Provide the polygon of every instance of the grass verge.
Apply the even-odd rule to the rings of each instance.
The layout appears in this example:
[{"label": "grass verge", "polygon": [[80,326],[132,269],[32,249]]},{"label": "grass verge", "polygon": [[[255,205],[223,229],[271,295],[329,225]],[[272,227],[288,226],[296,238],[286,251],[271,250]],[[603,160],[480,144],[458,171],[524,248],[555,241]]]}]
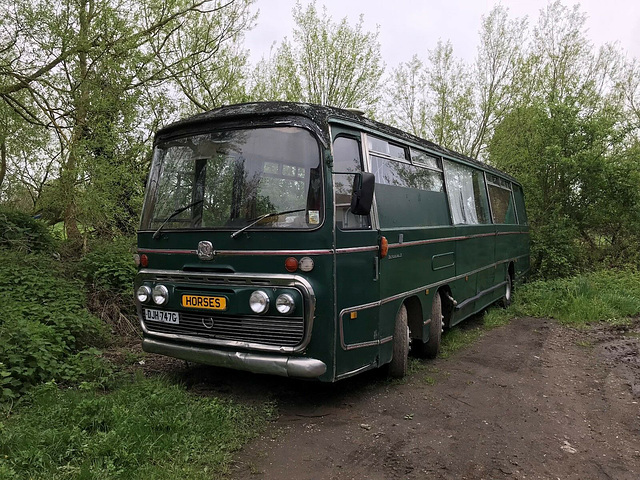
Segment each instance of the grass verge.
[{"label": "grass verge", "polygon": [[44,479],[135,479],[139,478],[172,479],[217,478],[228,470],[231,454],[262,429],[269,407],[252,408],[211,397],[198,397],[166,379],[137,377],[126,381],[108,394],[92,388],[62,389],[52,382],[33,388],[17,412],[0,421],[0,479],[21,478]]},{"label": "grass verge", "polygon": [[532,282],[517,289],[516,302],[506,310],[494,309],[490,310],[485,317],[485,325],[490,327],[503,324],[511,318],[526,316],[553,318],[566,325],[580,326],[602,321],[609,323],[627,322],[629,318],[640,314],[640,272],[605,270],[569,278]]},{"label": "grass verge", "polygon": [[553,318],[566,325],[581,326],[596,322],[619,323],[628,322],[629,318],[640,314],[640,272],[605,270],[569,278],[532,282],[521,286],[517,289],[514,303],[507,309],[491,308],[477,321],[467,320],[464,324],[451,329],[443,334],[440,356],[444,358],[474,342],[484,331],[504,325],[514,318],[521,317],[544,317]]}]

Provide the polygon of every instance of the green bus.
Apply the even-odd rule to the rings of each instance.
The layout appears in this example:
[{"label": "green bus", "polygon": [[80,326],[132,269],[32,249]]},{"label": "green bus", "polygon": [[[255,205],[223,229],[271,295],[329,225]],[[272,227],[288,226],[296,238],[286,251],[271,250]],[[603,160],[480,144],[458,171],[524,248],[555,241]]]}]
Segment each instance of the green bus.
[{"label": "green bus", "polygon": [[142,329],[144,350],[193,362],[269,374],[333,382],[386,364],[390,375],[400,377],[407,373],[408,354],[434,357],[439,350],[442,331],[497,301],[510,302],[514,282],[520,281],[529,269],[529,236],[522,186],[513,178],[489,166],[399,130],[364,117],[361,112],[307,104],[270,102],[226,106],[175,123],[157,132],[138,237],[136,301]]}]

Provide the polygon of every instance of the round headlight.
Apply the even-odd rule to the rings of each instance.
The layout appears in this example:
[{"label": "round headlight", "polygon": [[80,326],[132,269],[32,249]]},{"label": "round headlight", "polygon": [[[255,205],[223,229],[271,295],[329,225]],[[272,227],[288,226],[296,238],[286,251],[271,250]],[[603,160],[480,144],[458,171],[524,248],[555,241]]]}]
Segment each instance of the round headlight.
[{"label": "round headlight", "polygon": [[249,302],[251,310],[256,313],[259,314],[266,312],[269,306],[269,296],[264,292],[259,290],[253,292],[250,297]]},{"label": "round headlight", "polygon": [[290,314],[294,309],[294,300],[292,296],[288,294],[282,294],[277,297],[276,302],[276,308],[280,314]]},{"label": "round headlight", "polygon": [[153,302],[158,305],[162,305],[167,303],[169,295],[168,288],[163,285],[156,285],[153,289],[152,294]]},{"label": "round headlight", "polygon": [[146,303],[151,298],[152,292],[150,287],[145,285],[141,285],[138,289],[136,293],[137,299],[140,303]]}]

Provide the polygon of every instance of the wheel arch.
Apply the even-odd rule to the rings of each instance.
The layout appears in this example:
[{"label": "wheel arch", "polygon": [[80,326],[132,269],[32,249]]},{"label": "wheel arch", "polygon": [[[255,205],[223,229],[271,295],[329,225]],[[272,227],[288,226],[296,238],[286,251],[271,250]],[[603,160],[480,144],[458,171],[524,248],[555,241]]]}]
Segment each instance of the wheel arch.
[{"label": "wheel arch", "polygon": [[442,303],[443,324],[445,327],[449,327],[453,314],[455,306],[453,299],[451,288],[448,284],[438,286],[435,294],[440,294]]},{"label": "wheel arch", "polygon": [[413,295],[405,299],[403,303],[407,309],[408,323],[411,338],[422,339],[423,337],[423,332],[424,320],[422,303],[417,296]]}]

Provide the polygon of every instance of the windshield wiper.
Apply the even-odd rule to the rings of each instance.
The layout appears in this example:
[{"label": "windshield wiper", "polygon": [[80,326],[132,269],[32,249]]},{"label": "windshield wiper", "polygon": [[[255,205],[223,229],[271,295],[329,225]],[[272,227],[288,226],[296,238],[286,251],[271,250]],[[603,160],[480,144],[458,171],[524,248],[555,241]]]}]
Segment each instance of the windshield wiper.
[{"label": "windshield wiper", "polygon": [[177,209],[168,217],[165,219],[155,232],[152,237],[154,240],[158,237],[162,229],[169,220],[173,219],[177,215],[188,209],[193,207],[203,202],[203,199],[196,201],[185,206]]},{"label": "windshield wiper", "polygon": [[271,217],[276,216],[292,213],[306,211],[306,207],[301,209],[289,210],[290,211],[274,212],[268,213],[256,218],[257,219],[250,220],[251,223],[231,234],[231,238],[234,238],[241,233],[255,225],[264,219]]}]

